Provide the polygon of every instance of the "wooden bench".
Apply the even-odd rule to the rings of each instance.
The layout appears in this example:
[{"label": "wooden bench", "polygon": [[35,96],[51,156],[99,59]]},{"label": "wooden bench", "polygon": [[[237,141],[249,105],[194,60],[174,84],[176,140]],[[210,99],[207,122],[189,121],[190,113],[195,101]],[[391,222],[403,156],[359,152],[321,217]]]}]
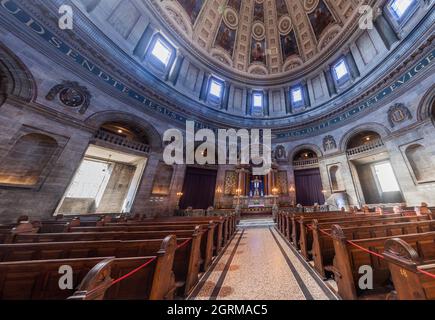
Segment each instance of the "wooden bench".
[{"label": "wooden bench", "polygon": [[135,240],[158,239],[162,239],[169,235],[174,235],[178,238],[198,237],[200,245],[200,262],[201,270],[204,271],[208,268],[212,261],[212,242],[210,237],[206,237],[205,231],[200,225],[194,228],[196,229],[188,230],[177,230],[155,231],[147,231],[129,232],[123,231],[101,232],[79,232],[75,233],[71,232],[65,233],[49,233],[45,234],[31,233],[14,233],[9,236],[6,243],[24,243],[47,242],[60,242],[83,241],[116,240]]},{"label": "wooden bench", "polygon": [[[435,221],[431,221],[415,217],[403,217],[380,220],[369,220],[361,222],[356,222],[340,223],[339,225],[345,234],[348,240],[366,238],[370,238],[399,235],[409,233],[417,233],[429,231],[435,226]],[[313,242],[312,253],[314,265],[314,269],[325,279],[331,276],[333,261],[335,254],[334,243],[331,236],[333,223],[314,223],[313,228]],[[412,224],[415,222],[424,222],[420,224]]]},{"label": "wooden bench", "polygon": [[91,227],[75,227],[69,228],[70,232],[82,233],[95,232],[162,232],[167,235],[172,234],[176,234],[175,231],[189,231],[194,232],[196,227],[200,227],[203,232],[201,239],[201,251],[204,262],[201,270],[206,271],[212,262],[213,254],[214,232],[217,225],[213,223],[198,226],[194,224],[184,225],[164,225],[142,226],[113,226]]},{"label": "wooden bench", "polygon": [[[376,298],[380,299],[388,297],[393,288],[390,278],[390,274],[387,263],[381,256],[384,250],[385,241],[393,236],[404,240],[409,243],[415,242],[420,251],[424,256],[424,252],[428,250],[433,250],[433,240],[431,243],[419,242],[420,235],[425,233],[414,233],[408,234],[402,231],[400,235],[391,234],[387,236],[372,238],[367,238],[355,240],[351,240],[351,244],[348,237],[353,232],[351,230],[345,231],[338,225],[332,226],[332,234],[334,245],[335,254],[332,271],[334,272],[334,278],[337,284],[338,290],[338,294],[344,299],[348,300]],[[371,266],[373,271],[373,290],[361,290],[358,288],[359,272],[359,268],[365,265]],[[423,232],[434,228],[434,221],[408,223],[407,231]],[[387,225],[378,227],[362,227],[366,229],[377,228],[385,229],[391,227]],[[360,248],[367,249],[375,253],[374,255]],[[370,233],[370,230],[364,230],[365,234]],[[435,232],[430,232],[429,235],[435,236]],[[427,225],[421,228],[417,225]],[[395,230],[401,230],[399,227]]]},{"label": "wooden bench", "polygon": [[[163,239],[155,239],[153,240],[129,240],[125,241],[119,240],[87,241],[63,242],[50,242],[19,244],[6,244],[0,245],[0,262],[22,261],[29,260],[65,259],[78,258],[104,257],[111,256],[118,258],[147,256],[155,254],[160,248]],[[187,295],[199,279],[200,257],[200,243],[197,235],[195,238],[177,238],[177,245],[182,245],[176,249],[174,260],[173,270],[178,290],[178,295],[183,296]]]},{"label": "wooden bench", "polygon": [[311,247],[312,239],[312,234],[311,230],[308,226],[312,225],[313,221],[317,220],[320,222],[335,222],[339,223],[349,222],[357,220],[385,219],[391,218],[402,217],[402,215],[400,214],[382,215],[369,213],[367,214],[355,214],[340,216],[329,215],[325,216],[321,215],[317,217],[307,216],[304,215],[299,217],[298,219],[294,219],[295,227],[297,231],[296,238],[298,242],[298,248],[300,248],[304,257],[308,258],[308,248]]},{"label": "wooden bench", "polygon": [[301,230],[300,243],[302,256],[307,260],[310,260],[314,251],[314,243],[316,240],[316,248],[320,250],[316,252],[321,252],[323,247],[333,247],[332,241],[324,244],[322,240],[329,241],[330,239],[325,239],[324,236],[320,230],[326,229],[325,231],[329,232],[333,224],[338,224],[342,227],[351,227],[366,226],[384,224],[388,224],[406,222],[423,221],[432,220],[432,215],[410,216],[402,216],[398,215],[384,216],[369,216],[363,215],[363,216],[350,219],[314,219],[311,224],[309,223],[304,225],[300,223]]},{"label": "wooden bench", "polygon": [[345,213],[346,214],[338,213],[327,213],[324,212],[320,213],[307,213],[299,215],[294,214],[289,217],[290,221],[288,224],[289,226],[288,234],[294,246],[298,249],[300,249],[300,232],[301,228],[299,224],[312,221],[314,219],[328,219],[326,218],[341,219],[352,218],[356,215]]},{"label": "wooden bench", "polygon": [[[172,299],[175,291],[175,279],[171,269],[173,264],[176,247],[176,237],[168,237],[161,244],[161,249],[153,256],[127,258],[101,257],[95,258],[60,259],[31,261],[5,262],[0,262],[0,299],[7,300],[53,300],[66,299],[72,295],[77,299],[148,299],[153,300]],[[59,271],[61,266],[68,266],[72,268],[74,288],[83,281],[79,287],[81,292],[74,294],[74,289],[62,290],[59,285],[59,281],[62,275]],[[112,285],[112,279],[116,279],[134,270],[145,263],[149,263],[130,277],[116,284]]]},{"label": "wooden bench", "polygon": [[162,217],[151,219],[145,219],[142,221],[153,222],[168,222],[175,221],[179,222],[183,221],[196,222],[207,222],[212,221],[217,222],[220,224],[223,220],[222,230],[223,228],[222,236],[222,240],[220,243],[221,246],[223,246],[229,241],[236,230],[237,219],[235,214],[231,214],[233,215],[213,217],[209,216],[205,217]]},{"label": "wooden bench", "polygon": [[[435,276],[435,237],[431,234],[424,234],[419,236],[415,243],[409,243],[401,239],[397,238],[390,239],[386,241],[384,249],[384,256],[387,262],[390,271],[397,297],[400,300],[435,300],[435,278],[423,273],[422,270]],[[423,242],[432,243],[431,247],[426,246],[424,253],[419,252],[419,246],[415,245]]]},{"label": "wooden bench", "polygon": [[185,219],[178,221],[179,219],[157,220],[138,221],[134,220],[126,221],[127,222],[109,223],[105,224],[105,226],[155,226],[172,225],[176,228],[177,225],[203,225],[216,224],[213,234],[214,234],[214,239],[213,246],[214,250],[214,254],[216,257],[221,250],[224,244],[223,239],[226,238],[226,229],[224,229],[225,224],[224,223],[225,221],[223,217],[217,219],[207,220],[189,220]]}]

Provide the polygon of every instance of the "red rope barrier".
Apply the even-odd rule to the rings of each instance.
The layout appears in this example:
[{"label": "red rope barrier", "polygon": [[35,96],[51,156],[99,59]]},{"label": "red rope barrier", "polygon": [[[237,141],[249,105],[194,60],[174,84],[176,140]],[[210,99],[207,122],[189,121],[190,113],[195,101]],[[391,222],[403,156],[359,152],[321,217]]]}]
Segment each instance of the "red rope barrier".
[{"label": "red rope barrier", "polygon": [[153,262],[158,258],[156,257],[154,257],[148,261],[130,272],[123,276],[115,280],[113,280],[111,285],[117,284],[118,283],[128,278],[136,273],[147,266]]},{"label": "red rope barrier", "polygon": [[177,250],[180,249],[188,244],[192,239],[190,239],[192,238],[188,239],[179,245],[177,246]]},{"label": "red rope barrier", "polygon": [[[145,263],[126,274],[116,279],[111,282],[109,287],[118,283],[130,277],[139,271],[143,269],[149,265],[157,259],[157,257],[153,257],[153,258],[149,260]],[[192,238],[186,240],[177,246],[177,250],[182,248],[188,244],[192,239]],[[87,292],[87,295],[89,295],[103,287],[104,286],[99,286]]]},{"label": "red rope barrier", "polygon": [[366,252],[370,254],[378,257],[382,259],[385,259],[384,256],[375,252],[363,247],[356,244],[350,240],[346,240],[348,243],[356,247],[361,250]]},{"label": "red rope barrier", "polygon": [[[368,249],[361,246],[357,244],[350,240],[346,240],[348,243],[357,248],[361,250],[377,257],[384,260],[385,258],[384,256]],[[424,270],[418,269],[417,268],[417,272],[419,272],[425,275],[435,279],[435,274],[433,274]],[[323,230],[319,228],[317,230],[326,235],[332,238],[332,235]],[[313,225],[307,225],[308,228],[312,230],[315,229],[311,226]]]},{"label": "red rope barrier", "polygon": [[[140,266],[136,268],[130,272],[121,277],[111,281],[109,286],[107,286],[108,288],[115,284],[116,284],[126,279],[144,268],[153,262],[157,259],[157,257],[153,257],[145,263]],[[104,287],[106,287],[106,285],[100,285],[93,289],[88,291],[86,294],[86,295],[90,295],[96,291]]]},{"label": "red rope barrier", "polygon": [[423,274],[425,274],[425,275],[435,279],[435,274],[430,273],[424,270],[418,269],[417,270],[417,271]]}]

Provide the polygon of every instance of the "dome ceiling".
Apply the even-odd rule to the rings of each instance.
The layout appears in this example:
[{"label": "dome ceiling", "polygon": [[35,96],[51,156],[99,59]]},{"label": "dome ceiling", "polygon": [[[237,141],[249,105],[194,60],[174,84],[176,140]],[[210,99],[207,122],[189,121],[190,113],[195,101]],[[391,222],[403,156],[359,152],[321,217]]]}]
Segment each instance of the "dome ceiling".
[{"label": "dome ceiling", "polygon": [[357,23],[353,16],[356,11],[356,1],[349,0],[196,0],[175,0],[171,1],[150,1],[164,10],[158,10],[171,27],[192,46],[201,51],[224,67],[230,66],[232,70],[242,74],[248,74],[266,76],[288,73],[305,65],[332,47],[341,33],[345,31],[350,23]]}]

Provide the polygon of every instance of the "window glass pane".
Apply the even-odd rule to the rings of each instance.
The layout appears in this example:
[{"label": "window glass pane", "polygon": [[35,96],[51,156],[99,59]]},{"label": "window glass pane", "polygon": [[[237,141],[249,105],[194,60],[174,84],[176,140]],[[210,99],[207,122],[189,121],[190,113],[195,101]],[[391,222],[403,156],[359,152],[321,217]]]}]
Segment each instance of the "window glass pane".
[{"label": "window glass pane", "polygon": [[347,66],[343,60],[342,60],[334,66],[334,70],[336,77],[337,80],[339,80],[348,74]]},{"label": "window glass pane", "polygon": [[170,48],[169,49],[167,45],[165,45],[161,39],[157,39],[157,40],[152,51],[152,55],[162,62],[165,66],[167,66],[171,57],[172,54]]},{"label": "window glass pane", "polygon": [[302,92],[301,88],[296,88],[292,90],[292,98],[293,102],[301,102],[303,100],[302,96]]},{"label": "window glass pane", "polygon": [[400,189],[390,163],[386,162],[387,163],[378,164],[374,166],[376,175],[381,188],[382,192],[395,192],[400,191]]},{"label": "window glass pane", "polygon": [[222,93],[222,84],[214,80],[212,80],[210,85],[210,89],[209,93],[214,96],[220,98]]},{"label": "window glass pane", "polygon": [[394,12],[399,19],[401,18],[414,1],[412,0],[393,0],[391,7]]},{"label": "window glass pane", "polygon": [[253,106],[256,107],[262,107],[263,103],[263,95],[260,93],[255,93],[253,96]]}]

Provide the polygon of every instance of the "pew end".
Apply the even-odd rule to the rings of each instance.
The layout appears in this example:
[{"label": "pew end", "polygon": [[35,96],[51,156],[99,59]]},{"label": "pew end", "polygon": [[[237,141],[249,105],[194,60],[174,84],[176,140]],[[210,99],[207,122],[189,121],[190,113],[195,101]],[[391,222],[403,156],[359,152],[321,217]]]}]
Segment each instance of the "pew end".
[{"label": "pew end", "polygon": [[106,292],[112,284],[113,279],[111,278],[112,266],[116,258],[108,258],[98,263],[95,267],[91,269],[82,281],[74,294],[66,300],[103,300]]},{"label": "pew end", "polygon": [[387,239],[385,243],[384,256],[388,263],[389,268],[397,294],[397,298],[400,300],[435,300],[435,279],[428,276],[419,271],[422,270],[434,274],[435,268],[435,260],[431,260],[430,263],[426,263],[424,259],[420,257],[417,251],[409,244],[403,240],[398,238]]}]

